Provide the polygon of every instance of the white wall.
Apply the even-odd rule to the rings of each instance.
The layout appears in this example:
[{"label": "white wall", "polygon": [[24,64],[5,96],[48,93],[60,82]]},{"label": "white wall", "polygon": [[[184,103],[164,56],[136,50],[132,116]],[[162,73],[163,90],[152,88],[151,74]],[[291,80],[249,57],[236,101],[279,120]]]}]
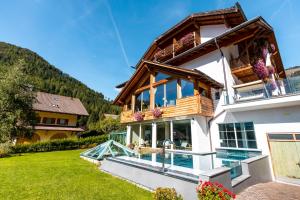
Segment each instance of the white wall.
[{"label": "white wall", "polygon": [[262,155],[270,155],[267,138],[267,133],[278,132],[300,132],[300,106],[290,107],[271,109],[263,109],[254,111],[250,111],[233,113],[229,113],[225,112],[213,121],[211,125],[212,145],[214,149],[220,147],[220,141],[219,136],[218,123],[224,123],[247,122],[253,122],[254,126],[257,144],[257,148],[262,151]]},{"label": "white wall", "polygon": [[[228,46],[230,47],[222,48],[222,50],[224,54],[224,59],[222,62],[222,59],[221,54],[219,50],[216,50],[210,53],[193,60],[182,65],[179,67],[190,69],[196,69],[206,74],[207,75],[220,83],[224,84],[224,88],[225,86],[224,76],[223,69],[223,61],[224,61],[225,70],[227,82],[229,96],[229,100],[232,104],[233,101],[234,91],[232,87],[235,83],[231,73],[230,64],[230,59],[231,55],[234,57],[238,56],[238,51],[237,46]],[[224,105],[225,100],[223,95],[222,93],[220,100],[217,102],[213,102],[218,104],[214,106],[216,107],[215,114],[217,114],[223,110],[222,105]]]},{"label": "white wall", "polygon": [[226,24],[222,24],[220,25],[212,25],[202,26],[200,27],[200,31],[201,43],[205,42],[223,33],[227,30],[229,29],[224,25]]}]

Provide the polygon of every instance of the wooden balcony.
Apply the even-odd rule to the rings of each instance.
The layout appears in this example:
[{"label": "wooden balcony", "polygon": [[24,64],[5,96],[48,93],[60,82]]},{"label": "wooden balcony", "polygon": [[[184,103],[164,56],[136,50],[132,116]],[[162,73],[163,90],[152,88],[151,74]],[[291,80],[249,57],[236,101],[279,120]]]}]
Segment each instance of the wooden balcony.
[{"label": "wooden balcony", "polygon": [[[168,118],[175,117],[192,115],[213,116],[213,103],[211,99],[198,95],[196,96],[189,97],[178,99],[176,101],[176,105],[162,108],[162,116],[159,118]],[[121,123],[128,123],[136,121],[133,117],[133,112],[134,111],[131,110],[127,111],[123,111],[121,114]],[[145,111],[143,112],[144,116],[144,121],[156,119],[152,114],[153,113],[149,110],[150,111]]]}]

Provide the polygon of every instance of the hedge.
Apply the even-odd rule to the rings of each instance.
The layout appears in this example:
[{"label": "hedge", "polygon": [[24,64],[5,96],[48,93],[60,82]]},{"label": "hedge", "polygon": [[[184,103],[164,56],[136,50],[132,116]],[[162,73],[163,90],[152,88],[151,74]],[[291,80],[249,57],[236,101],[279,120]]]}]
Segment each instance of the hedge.
[{"label": "hedge", "polygon": [[48,141],[40,142],[29,144],[18,144],[14,146],[11,147],[12,153],[18,153],[39,152],[56,151],[63,150],[82,149],[86,148],[90,148],[107,141],[108,139],[108,135],[102,135],[100,136],[93,137],[74,139],[60,139]]}]

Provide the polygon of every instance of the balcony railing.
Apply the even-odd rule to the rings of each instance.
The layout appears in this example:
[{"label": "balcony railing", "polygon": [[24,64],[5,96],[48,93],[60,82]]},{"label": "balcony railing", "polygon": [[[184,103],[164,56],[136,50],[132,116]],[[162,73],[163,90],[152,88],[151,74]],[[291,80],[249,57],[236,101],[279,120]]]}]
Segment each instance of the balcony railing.
[{"label": "balcony railing", "polygon": [[200,39],[199,35],[194,32],[190,32],[178,40],[177,41],[174,37],[173,42],[173,43],[169,45],[162,49],[158,49],[154,56],[154,61],[163,62],[179,54],[200,44]]},{"label": "balcony railing", "polygon": [[300,94],[300,76],[295,76],[297,77],[291,77],[286,79],[278,80],[276,82],[276,88],[275,88],[268,83],[265,83],[261,80],[243,84],[232,86],[235,91],[234,101],[235,103],[249,101],[253,101],[257,100],[274,98],[279,97],[291,95]]},{"label": "balcony railing", "polygon": [[[167,118],[181,116],[196,115],[209,116],[213,116],[213,103],[211,99],[199,95],[195,95],[197,96],[193,96],[179,99],[176,100],[176,105],[162,108],[162,114],[160,118]],[[125,123],[134,122],[135,120],[133,116],[133,112],[134,111],[131,110],[127,111],[123,111],[121,114],[121,123]],[[143,112],[142,112],[144,117],[143,120],[149,120],[158,119],[153,116],[152,111],[148,110]]]}]

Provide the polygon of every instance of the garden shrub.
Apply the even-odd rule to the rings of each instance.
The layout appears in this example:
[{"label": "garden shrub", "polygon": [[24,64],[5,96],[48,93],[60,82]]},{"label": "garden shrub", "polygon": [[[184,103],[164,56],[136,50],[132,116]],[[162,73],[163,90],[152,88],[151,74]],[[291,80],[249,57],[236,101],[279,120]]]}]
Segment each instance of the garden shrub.
[{"label": "garden shrub", "polygon": [[11,144],[8,142],[4,143],[0,143],[0,158],[8,156],[11,152],[12,151],[11,148]]},{"label": "garden shrub", "polygon": [[198,195],[198,199],[201,200],[206,200],[210,199],[219,200],[228,200],[235,199],[235,194],[223,187],[223,185],[216,182],[214,183],[207,181],[203,181],[205,182],[200,181],[200,184],[197,186],[196,190]]},{"label": "garden shrub", "polygon": [[176,190],[173,188],[162,188],[160,187],[156,189],[154,193],[153,198],[155,200],[183,200],[182,196],[177,194]]},{"label": "garden shrub", "polygon": [[105,133],[101,131],[93,130],[87,130],[89,131],[85,131],[77,134],[77,137],[82,138],[92,137],[97,136],[104,135]]},{"label": "garden shrub", "polygon": [[42,152],[53,151],[66,150],[79,149],[90,148],[95,146],[108,140],[108,136],[106,135],[102,135],[100,136],[83,138],[75,139],[60,139],[48,141],[39,142],[30,144],[18,144],[14,146],[11,147],[12,151],[12,153],[17,153],[38,152]]}]

